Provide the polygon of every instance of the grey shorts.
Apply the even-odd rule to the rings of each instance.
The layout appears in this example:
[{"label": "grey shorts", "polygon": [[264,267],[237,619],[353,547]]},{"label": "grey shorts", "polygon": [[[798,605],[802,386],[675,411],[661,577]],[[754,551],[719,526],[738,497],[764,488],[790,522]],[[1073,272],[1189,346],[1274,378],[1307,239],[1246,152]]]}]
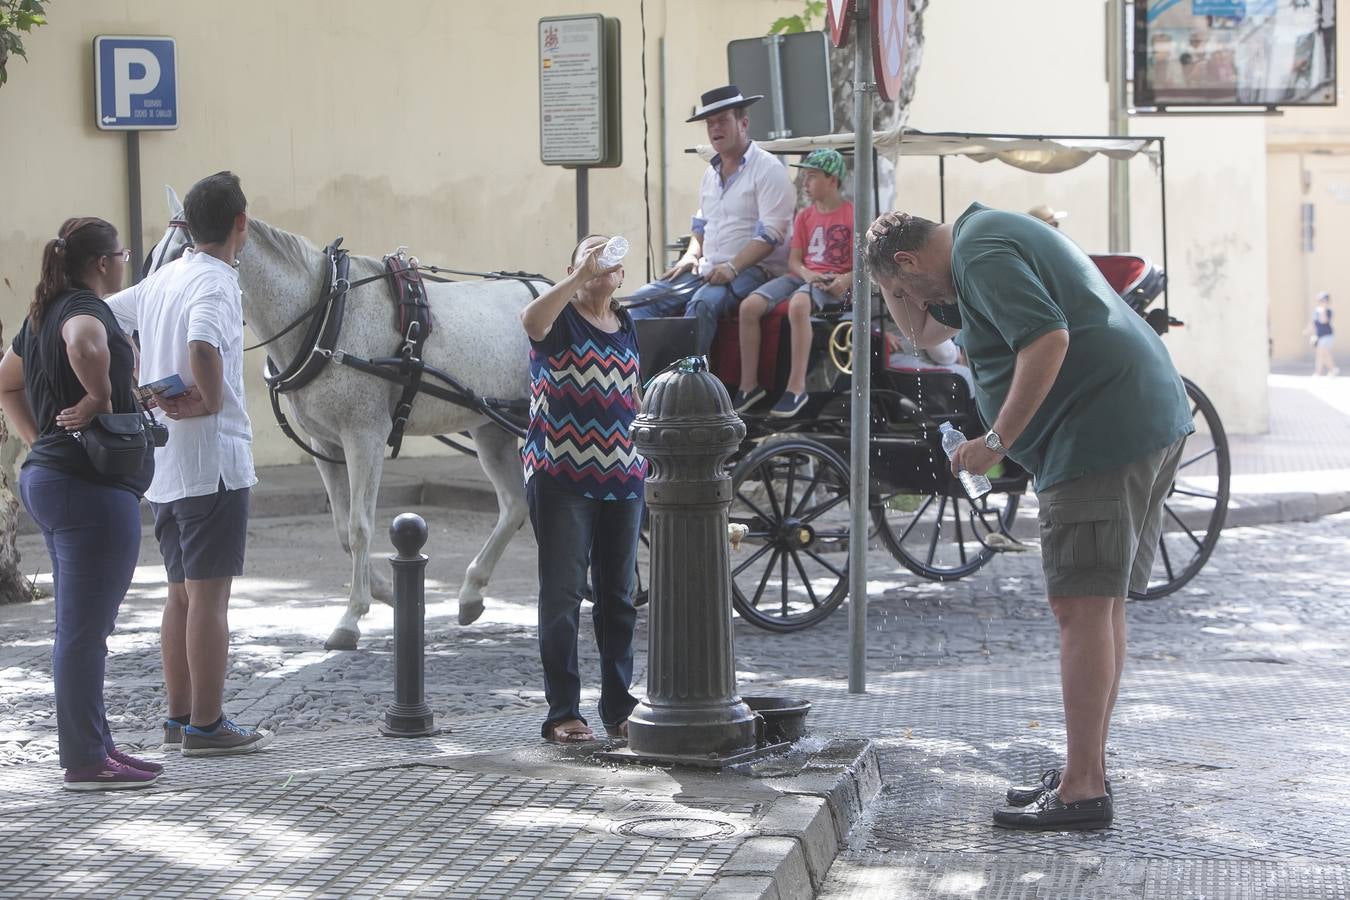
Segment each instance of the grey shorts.
[{"label": "grey shorts", "polygon": [[1334,335],[1329,334],[1316,337],[1313,342],[1313,346],[1320,348],[1325,348],[1329,350],[1333,347],[1334,341]]},{"label": "grey shorts", "polygon": [[818,311],[829,305],[838,305],[842,303],[842,298],[836,297],[822,288],[812,286],[807,288],[803,279],[793,275],[784,275],[774,278],[756,289],[752,292],[765,298],[767,302],[767,310],[772,310],[798,292],[809,292],[813,309]]},{"label": "grey shorts", "polygon": [[1184,439],[1119,468],[1065,481],[1037,491],[1043,570],[1049,597],[1124,597],[1128,592],[1146,589],[1163,526],[1163,502],[1170,490],[1185,443]]},{"label": "grey shorts", "polygon": [[151,502],[155,531],[170,583],[240,576],[243,571],[251,489],[226,490],[222,484],[215,493],[185,498],[161,504]]}]

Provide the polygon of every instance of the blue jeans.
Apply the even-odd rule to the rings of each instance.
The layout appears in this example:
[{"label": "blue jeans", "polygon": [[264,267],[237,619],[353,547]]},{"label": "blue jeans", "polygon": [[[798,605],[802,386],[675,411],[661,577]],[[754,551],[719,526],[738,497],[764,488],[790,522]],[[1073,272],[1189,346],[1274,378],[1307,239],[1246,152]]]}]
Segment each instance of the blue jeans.
[{"label": "blue jeans", "polygon": [[593,605],[593,626],[600,657],[601,676],[600,717],[608,727],[625,721],[638,701],[629,691],[632,678],[636,613],[633,603],[642,500],[594,500],[551,484],[546,476],[535,475],[527,484],[527,499],[538,546],[539,597],[538,634],[549,714],[541,729],[545,737],[555,724],[574,719],[586,721],[580,713],[580,681],[577,652],[580,608],[590,570]]},{"label": "blue jeans", "polygon": [[[653,297],[660,298],[649,304],[633,308],[630,312],[634,319],[683,316],[697,318],[698,322],[697,337],[700,354],[707,355],[711,348],[719,320],[735,311],[743,299],[768,280],[768,273],[759,266],[753,266],[742,272],[729,283],[722,285],[711,285],[698,275],[688,274],[669,281],[657,280],[640,288],[627,299],[638,300]],[[685,303],[687,289],[699,285]]]},{"label": "blue jeans", "polygon": [[141,536],[139,500],[125,489],[93,483],[49,468],[32,465],[21,469],[20,492],[26,508],[41,530],[51,559],[55,596],[55,634],[53,666],[60,764],[69,770],[100,764],[115,747],[106,718],[103,694],[107,642],[138,560]]}]

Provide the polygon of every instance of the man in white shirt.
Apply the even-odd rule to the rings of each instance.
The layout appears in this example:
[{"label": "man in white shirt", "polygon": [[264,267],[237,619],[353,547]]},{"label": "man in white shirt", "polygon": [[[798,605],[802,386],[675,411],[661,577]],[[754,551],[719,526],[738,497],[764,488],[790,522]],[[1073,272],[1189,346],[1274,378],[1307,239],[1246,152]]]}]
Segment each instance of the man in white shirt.
[{"label": "man in white shirt", "polygon": [[684,316],[698,319],[698,347],[705,355],[711,347],[719,319],[736,310],[741,300],[769,279],[786,273],[789,234],[797,197],[789,174],[782,162],[750,140],[747,107],[762,99],[762,95],[743,96],[733,84],[701,94],[701,104],[687,122],[704,121],[715,154],[702,178],[700,193],[701,208],[692,219],[690,245],[681,259],[658,280],[639,289],[629,299],[633,318]]},{"label": "man in white shirt", "polygon": [[146,494],[155,514],[155,531],[168,574],[169,594],[162,621],[161,642],[169,716],[164,725],[165,750],[180,747],[184,756],[227,755],[261,750],[273,737],[268,731],[237,726],[222,715],[223,688],[229,649],[228,605],[233,577],[242,576],[250,489],[257,481],[251,455],[251,428],[244,402],[241,294],[234,262],[247,237],[246,201],[237,176],[225,171],[200,180],[185,197],[184,213],[196,247],[139,284],[108,299],[108,303],[126,333],[139,332],[141,351],[139,382],[145,386],[179,377],[188,390],[171,397],[172,388],[156,397],[170,434],[166,446],[156,450],[156,474]]}]

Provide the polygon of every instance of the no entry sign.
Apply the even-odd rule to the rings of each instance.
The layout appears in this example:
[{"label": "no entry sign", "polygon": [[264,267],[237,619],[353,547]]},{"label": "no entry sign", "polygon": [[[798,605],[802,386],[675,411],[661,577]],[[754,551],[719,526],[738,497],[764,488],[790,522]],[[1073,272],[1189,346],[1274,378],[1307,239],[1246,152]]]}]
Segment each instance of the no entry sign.
[{"label": "no entry sign", "polygon": [[907,0],[874,0],[871,19],[873,40],[873,55],[875,75],[880,96],[886,101],[894,101],[900,96],[903,79]]}]

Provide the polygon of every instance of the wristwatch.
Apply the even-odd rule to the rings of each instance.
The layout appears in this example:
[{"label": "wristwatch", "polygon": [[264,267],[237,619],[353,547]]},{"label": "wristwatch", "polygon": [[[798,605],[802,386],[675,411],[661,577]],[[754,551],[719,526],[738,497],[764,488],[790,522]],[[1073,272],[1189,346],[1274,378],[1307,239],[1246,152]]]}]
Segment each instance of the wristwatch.
[{"label": "wristwatch", "polygon": [[1000,455],[1006,455],[1009,451],[1003,444],[998,434],[991,429],[986,435],[984,441],[986,448]]}]

